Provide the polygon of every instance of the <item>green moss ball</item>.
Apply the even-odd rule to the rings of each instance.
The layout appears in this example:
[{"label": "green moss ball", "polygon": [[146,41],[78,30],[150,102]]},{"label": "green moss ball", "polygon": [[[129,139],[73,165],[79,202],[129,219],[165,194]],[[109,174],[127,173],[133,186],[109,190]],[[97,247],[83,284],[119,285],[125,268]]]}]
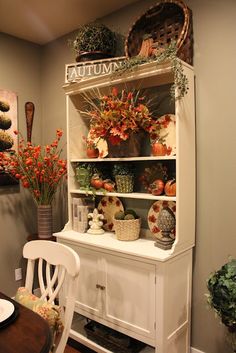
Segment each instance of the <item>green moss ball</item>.
[{"label": "green moss ball", "polygon": [[1,116],[0,114],[0,129],[6,130],[10,128],[12,124],[12,122],[10,118],[2,114]]}]

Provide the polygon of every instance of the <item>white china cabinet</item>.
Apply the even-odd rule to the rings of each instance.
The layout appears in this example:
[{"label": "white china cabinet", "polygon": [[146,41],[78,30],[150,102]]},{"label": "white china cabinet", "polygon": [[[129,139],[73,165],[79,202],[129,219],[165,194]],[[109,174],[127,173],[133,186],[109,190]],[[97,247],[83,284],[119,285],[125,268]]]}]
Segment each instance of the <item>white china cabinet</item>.
[{"label": "white china cabinet", "polygon": [[[190,329],[192,262],[192,250],[194,246],[195,230],[195,123],[194,100],[194,77],[193,68],[187,64],[183,63],[184,72],[188,79],[189,87],[188,93],[181,99],[171,103],[169,91],[174,79],[170,64],[161,64],[149,63],[141,66],[133,72],[114,77],[110,75],[88,78],[64,85],[67,107],[68,175],[68,199],[69,219],[63,231],[55,234],[57,241],[72,247],[81,257],[81,267],[78,294],[75,312],[143,342],[148,345],[140,352],[161,353],[190,353]],[[106,193],[106,196],[119,197],[126,207],[132,208],[142,217],[142,228],[141,237],[134,241],[118,241],[113,231],[98,235],[74,232],[72,224],[72,198],[83,196],[85,191],[79,189],[75,176],[75,168],[77,164],[87,162],[112,164],[118,161],[138,164],[140,169],[160,163],[166,164],[175,175],[177,183],[176,197],[155,196],[138,187],[133,193]],[[87,159],[83,138],[88,132],[88,118],[84,118],[80,111],[84,109],[83,94],[92,96],[98,91],[105,93],[113,86],[128,89],[138,89],[151,98],[154,109],[159,115],[168,114],[175,114],[176,152],[168,156],[158,157],[151,156],[144,143],[142,157]],[[175,239],[171,249],[163,250],[155,246],[155,238],[151,231],[147,219],[150,208],[156,201],[170,201],[176,205],[176,216]],[[111,352],[87,338],[83,331],[74,323],[69,336],[98,352]],[[97,193],[96,200],[103,197],[103,193]]]}]

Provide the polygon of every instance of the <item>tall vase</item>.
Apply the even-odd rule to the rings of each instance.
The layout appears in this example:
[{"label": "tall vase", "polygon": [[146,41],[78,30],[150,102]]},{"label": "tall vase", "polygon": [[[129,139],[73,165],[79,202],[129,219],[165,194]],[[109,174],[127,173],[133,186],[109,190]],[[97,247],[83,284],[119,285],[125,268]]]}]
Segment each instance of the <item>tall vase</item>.
[{"label": "tall vase", "polygon": [[38,205],[37,213],[38,227],[38,238],[41,239],[50,239],[52,236],[52,206],[50,205]]}]

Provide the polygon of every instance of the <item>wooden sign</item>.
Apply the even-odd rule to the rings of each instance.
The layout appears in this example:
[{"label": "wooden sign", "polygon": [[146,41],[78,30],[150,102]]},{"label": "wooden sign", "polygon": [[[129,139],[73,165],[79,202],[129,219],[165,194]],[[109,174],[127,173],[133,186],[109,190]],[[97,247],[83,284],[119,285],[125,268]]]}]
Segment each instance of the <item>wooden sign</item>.
[{"label": "wooden sign", "polygon": [[127,58],[125,57],[114,57],[116,58],[98,60],[82,62],[75,63],[66,65],[65,80],[66,83],[78,81],[79,80],[86,77],[98,76],[106,74],[110,74],[115,71],[115,69],[119,68],[124,60]]}]

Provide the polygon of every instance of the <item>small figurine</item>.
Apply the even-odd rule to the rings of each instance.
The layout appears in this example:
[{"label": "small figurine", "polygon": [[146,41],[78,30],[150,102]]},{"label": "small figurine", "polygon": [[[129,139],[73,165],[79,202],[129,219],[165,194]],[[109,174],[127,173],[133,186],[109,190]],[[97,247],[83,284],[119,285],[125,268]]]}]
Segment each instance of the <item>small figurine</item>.
[{"label": "small figurine", "polygon": [[104,216],[98,212],[97,208],[95,208],[92,213],[89,213],[87,217],[92,219],[89,222],[89,226],[90,226],[88,230],[87,229],[87,233],[92,234],[102,234],[104,233],[104,229],[102,229],[103,222],[102,221],[104,218]]}]

